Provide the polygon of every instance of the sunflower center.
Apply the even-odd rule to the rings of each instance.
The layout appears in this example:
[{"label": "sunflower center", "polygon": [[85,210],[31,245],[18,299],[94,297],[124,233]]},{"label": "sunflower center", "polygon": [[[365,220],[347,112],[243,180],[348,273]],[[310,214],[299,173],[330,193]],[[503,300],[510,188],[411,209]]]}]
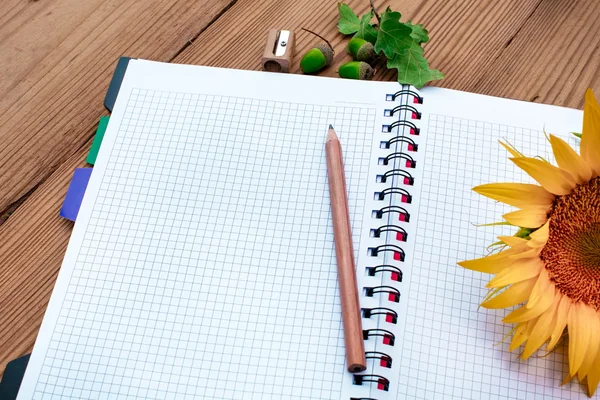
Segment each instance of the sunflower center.
[{"label": "sunflower center", "polygon": [[540,253],[540,257],[544,262],[550,278],[562,294],[567,296],[574,302],[582,301],[600,311],[600,177],[596,177],[583,185],[579,185],[569,194],[557,197],[549,212],[550,221],[548,241]]}]

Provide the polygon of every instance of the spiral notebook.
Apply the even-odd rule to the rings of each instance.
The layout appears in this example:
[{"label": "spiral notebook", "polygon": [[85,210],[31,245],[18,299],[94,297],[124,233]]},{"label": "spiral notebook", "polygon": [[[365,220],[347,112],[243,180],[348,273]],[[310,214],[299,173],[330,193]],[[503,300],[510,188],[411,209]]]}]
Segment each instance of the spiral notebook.
[{"label": "spiral notebook", "polygon": [[[18,398],[44,398],[361,399],[567,399],[586,398],[576,382],[558,387],[566,371],[564,350],[523,363],[500,342],[511,327],[501,324],[502,311],[478,310],[487,276],[457,267],[456,261],[482,255],[497,234],[508,233],[500,228],[475,228],[473,224],[494,221],[505,207],[472,194],[470,187],[490,181],[528,180],[508,162],[497,141],[504,137],[527,154],[549,155],[542,130],[566,135],[581,128],[580,111],[433,88],[420,91],[388,82],[369,82],[180,65],[132,60],[128,66]],[[342,141],[368,369],[358,375],[346,372],[324,147],[328,125],[332,123]]]}]

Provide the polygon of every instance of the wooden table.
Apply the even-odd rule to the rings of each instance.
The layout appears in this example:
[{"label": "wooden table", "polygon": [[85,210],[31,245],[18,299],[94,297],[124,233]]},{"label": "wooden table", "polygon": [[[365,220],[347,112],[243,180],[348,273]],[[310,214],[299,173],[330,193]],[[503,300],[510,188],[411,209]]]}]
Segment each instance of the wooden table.
[{"label": "wooden table", "polygon": [[[102,102],[117,59],[120,55],[164,61],[258,70],[267,30],[273,26],[297,31],[296,51],[300,54],[315,44],[315,38],[299,29],[305,26],[329,38],[336,49],[335,65],[347,59],[344,39],[336,30],[337,8],[334,0],[148,0],[3,0],[0,22],[0,230],[0,375],[8,361],[31,351],[72,230],[72,223],[59,217],[59,211],[74,169],[83,166],[99,117],[106,114]],[[600,95],[600,4],[595,0],[395,0],[387,3],[379,0],[374,3],[381,9],[388,4],[403,13],[403,18],[426,24],[432,40],[424,48],[431,65],[447,74],[446,79],[435,84],[445,87],[524,100],[582,108],[584,89],[591,86]],[[352,0],[348,3],[362,15],[368,8],[368,0]],[[393,74],[379,72],[375,79],[394,80]],[[337,68],[333,65],[323,74],[335,76]],[[294,64],[294,72],[298,71],[298,55]]]}]

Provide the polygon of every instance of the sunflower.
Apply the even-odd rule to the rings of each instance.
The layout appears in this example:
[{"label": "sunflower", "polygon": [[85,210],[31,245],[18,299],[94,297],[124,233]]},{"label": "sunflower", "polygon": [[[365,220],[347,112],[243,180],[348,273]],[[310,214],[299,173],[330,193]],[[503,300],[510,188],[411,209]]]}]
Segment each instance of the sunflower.
[{"label": "sunflower", "polygon": [[590,89],[585,94],[584,118],[579,155],[565,141],[551,134],[549,139],[558,167],[542,159],[526,157],[508,143],[501,143],[511,155],[510,160],[532,177],[540,185],[517,183],[496,183],[477,186],[473,191],[519,209],[503,215],[504,224],[520,227],[516,235],[498,237],[502,250],[485,257],[458,263],[464,268],[495,275],[486,286],[491,289],[481,305],[486,308],[497,309],[521,305],[503,318],[504,323],[514,324],[510,346],[511,352],[524,344],[524,348],[519,357],[526,360],[546,343],[545,352],[551,352],[561,340],[565,329],[568,334],[568,373],[563,384],[576,376],[581,383],[587,383],[589,397],[594,394],[600,379],[600,107]]}]

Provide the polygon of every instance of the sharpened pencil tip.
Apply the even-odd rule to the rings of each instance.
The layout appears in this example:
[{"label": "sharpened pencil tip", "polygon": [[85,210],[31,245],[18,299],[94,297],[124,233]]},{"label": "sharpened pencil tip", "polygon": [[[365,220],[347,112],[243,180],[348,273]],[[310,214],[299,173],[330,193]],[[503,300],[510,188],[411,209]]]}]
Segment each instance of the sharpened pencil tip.
[{"label": "sharpened pencil tip", "polygon": [[330,127],[327,133],[327,137],[326,142],[335,141],[339,141],[339,140],[335,131],[332,125],[330,125]]}]

